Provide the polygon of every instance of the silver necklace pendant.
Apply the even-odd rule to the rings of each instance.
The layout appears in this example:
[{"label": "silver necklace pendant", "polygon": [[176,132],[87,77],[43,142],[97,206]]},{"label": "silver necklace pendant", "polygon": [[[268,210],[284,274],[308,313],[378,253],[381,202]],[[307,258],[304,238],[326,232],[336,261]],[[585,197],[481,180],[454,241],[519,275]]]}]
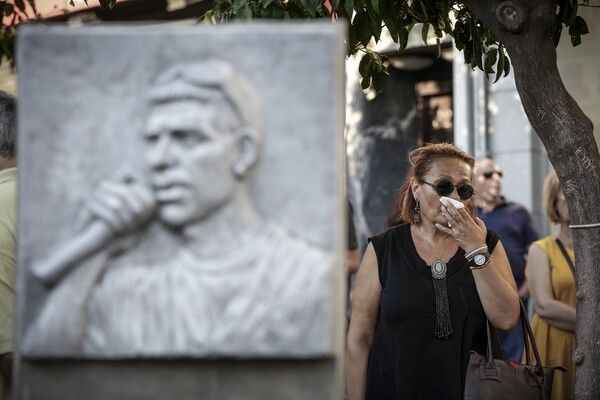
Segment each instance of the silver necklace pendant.
[{"label": "silver necklace pendant", "polygon": [[438,259],[432,263],[431,268],[432,277],[435,279],[442,279],[446,277],[447,269],[447,265],[442,260]]}]

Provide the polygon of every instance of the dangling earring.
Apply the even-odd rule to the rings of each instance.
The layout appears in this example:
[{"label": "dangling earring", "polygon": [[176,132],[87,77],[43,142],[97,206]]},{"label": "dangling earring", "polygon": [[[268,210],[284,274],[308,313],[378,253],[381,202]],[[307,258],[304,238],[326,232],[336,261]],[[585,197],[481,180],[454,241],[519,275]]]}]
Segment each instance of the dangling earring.
[{"label": "dangling earring", "polygon": [[413,216],[413,220],[415,224],[419,224],[420,222],[420,203],[419,199],[415,199],[416,203],[416,204],[413,210],[414,214]]}]

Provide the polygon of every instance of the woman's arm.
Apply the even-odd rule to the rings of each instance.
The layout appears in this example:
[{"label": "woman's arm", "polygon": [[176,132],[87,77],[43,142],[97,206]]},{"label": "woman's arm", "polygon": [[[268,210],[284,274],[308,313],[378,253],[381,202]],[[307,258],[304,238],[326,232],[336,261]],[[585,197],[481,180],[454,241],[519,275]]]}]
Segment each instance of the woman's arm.
[{"label": "woman's arm", "polygon": [[[513,329],[519,319],[520,311],[519,298],[516,285],[505,250],[502,244],[499,240],[492,253],[492,257],[487,266],[472,271],[477,290],[486,315],[491,324],[498,329],[505,330]],[[474,220],[465,208],[457,209],[454,205],[442,206],[442,212],[448,221],[448,227],[437,223],[436,228],[452,236],[461,248],[467,253],[485,244],[487,229],[483,221],[475,216]]]},{"label": "woman's arm", "polygon": [[367,366],[378,316],[381,291],[381,286],[379,278],[377,258],[372,245],[369,243],[359,269],[353,295],[351,317],[347,339],[346,364],[346,380],[348,400],[363,400],[365,395],[367,374]]},{"label": "woman's arm", "polygon": [[485,312],[488,319],[493,326],[502,330],[508,330],[514,328],[518,320],[520,313],[520,309],[518,291],[505,250],[501,242],[499,240],[492,253],[492,258],[487,266],[481,269],[476,269],[472,271],[477,290]]},{"label": "woman's arm", "polygon": [[551,282],[551,273],[549,261],[545,252],[538,245],[532,245],[529,250],[528,261],[528,278],[531,296],[533,300],[536,314],[550,325],[563,330],[574,332],[576,325],[576,310],[569,305],[555,299]]}]

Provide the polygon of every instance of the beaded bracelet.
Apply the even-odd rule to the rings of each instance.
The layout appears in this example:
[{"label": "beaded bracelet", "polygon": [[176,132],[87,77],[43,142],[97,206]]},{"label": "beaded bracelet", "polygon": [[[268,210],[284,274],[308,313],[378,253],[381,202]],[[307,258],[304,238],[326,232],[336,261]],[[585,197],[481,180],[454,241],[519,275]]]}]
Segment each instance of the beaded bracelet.
[{"label": "beaded bracelet", "polygon": [[488,252],[488,248],[487,244],[484,244],[484,245],[469,252],[470,253],[465,254],[465,258],[470,261],[471,258],[476,254],[484,250]]}]

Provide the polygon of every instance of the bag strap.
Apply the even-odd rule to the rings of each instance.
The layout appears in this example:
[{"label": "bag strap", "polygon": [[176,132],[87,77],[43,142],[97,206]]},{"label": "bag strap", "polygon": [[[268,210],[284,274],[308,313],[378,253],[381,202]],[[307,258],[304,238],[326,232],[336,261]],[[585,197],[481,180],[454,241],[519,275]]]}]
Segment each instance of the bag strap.
[{"label": "bag strap", "polygon": [[573,262],[571,258],[568,254],[565,247],[562,242],[559,238],[555,238],[556,241],[572,272],[575,277],[575,270]]},{"label": "bag strap", "polygon": [[[536,363],[532,372],[542,381],[539,382],[543,384],[544,374],[540,356],[537,347],[530,324],[527,317],[527,312],[522,301],[519,298],[520,308],[520,320],[524,327],[523,332],[526,349],[530,346],[528,346],[529,342],[533,351]],[[486,368],[492,368],[494,367],[492,339],[492,332],[494,329],[491,325],[488,318],[486,319],[487,331],[487,345]],[[528,365],[531,365],[529,351],[527,349],[526,355],[526,361]]]}]

